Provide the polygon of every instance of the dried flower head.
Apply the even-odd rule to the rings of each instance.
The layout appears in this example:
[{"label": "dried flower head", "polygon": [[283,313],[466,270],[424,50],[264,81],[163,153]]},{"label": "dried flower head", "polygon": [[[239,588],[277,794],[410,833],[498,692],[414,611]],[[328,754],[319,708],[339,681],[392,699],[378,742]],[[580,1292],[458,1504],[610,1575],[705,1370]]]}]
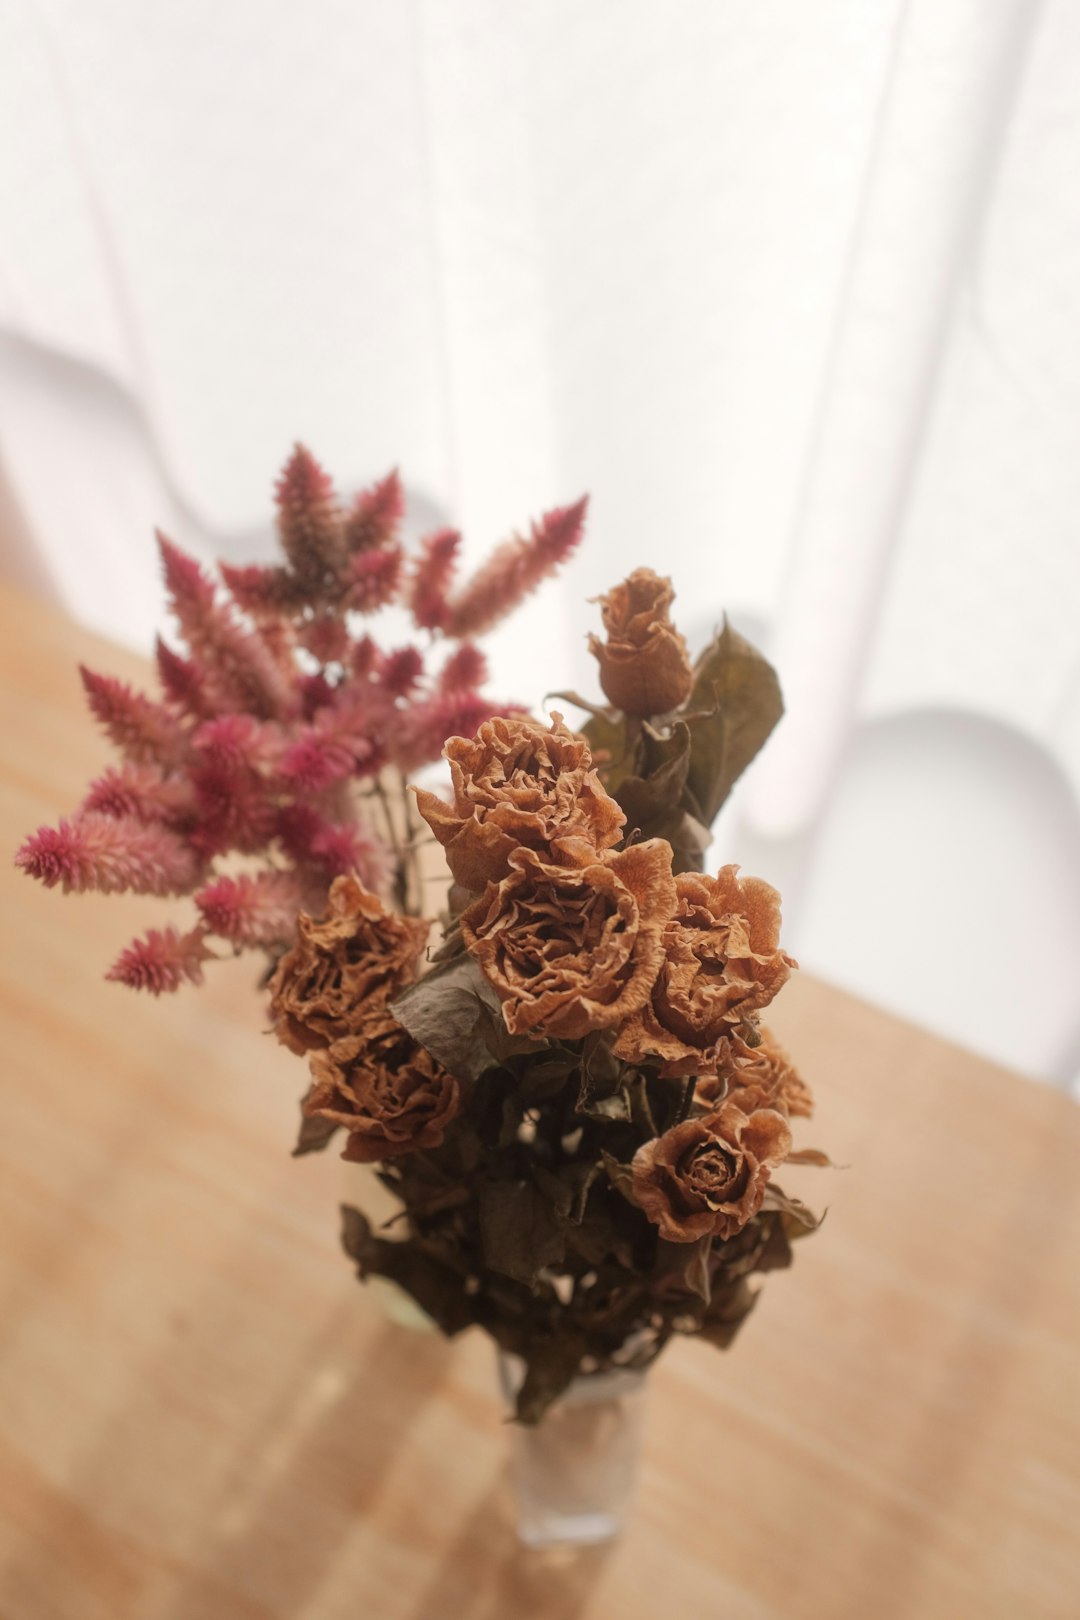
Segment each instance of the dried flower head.
[{"label": "dried flower head", "polygon": [[575,1040],[595,1030],[617,1027],[645,1003],[663,960],[663,930],[676,902],[670,846],[657,838],[571,866],[554,866],[531,849],[519,849],[510,858],[510,873],[465,910],[460,918],[463,940],[502,1001],[504,1021],[510,1032]]},{"label": "dried flower head", "polygon": [[757,1109],[748,1114],[728,1098],[711,1115],[691,1118],[644,1144],[633,1157],[633,1196],[667,1241],[689,1242],[709,1234],[724,1240],[738,1232],[761,1208],[771,1170],[781,1164],[791,1149],[791,1133],[782,1113],[772,1109]]},{"label": "dried flower head", "polygon": [[590,635],[589,648],[599,663],[600,683],[610,702],[630,716],[654,716],[667,713],[685,702],[694,680],[685,641],[670,620],[668,610],[675,595],[670,580],[641,567],[599,599],[606,640]]},{"label": "dried flower head", "polygon": [[302,1105],[305,1116],[319,1118],[350,1132],[343,1158],[364,1163],[394,1158],[441,1145],[446,1128],[459,1110],[461,1098],[458,1082],[384,1010],[370,1010],[360,1031],[311,1054],[312,1085]]},{"label": "dried flower head", "polygon": [[443,750],[452,770],[453,806],[448,806],[433,793],[416,789],[417,807],[444,849],[454,879],[465,888],[475,889],[506,876],[513,851],[526,846],[553,860],[579,840],[597,852],[618,842],[625,820],[624,813],[604,789],[594,769],[587,742],[567,728],[556,712],[549,728],[526,718],[496,718],[481,724],[474,738],[452,737]]},{"label": "dried flower head", "polygon": [[271,1008],[278,1037],[292,1051],[303,1054],[351,1035],[398,990],[415,977],[417,961],[426,943],[430,922],[393,913],[352,876],[342,876],[331,884],[327,914],[320,922],[303,913],[298,918],[296,944],[281,958],[270,984]]},{"label": "dried flower head", "polygon": [[729,1059],[729,1038],[776,995],[796,963],[779,948],[780,909],[778,892],[759,878],[739,879],[737,865],[724,866],[714,879],[691,871],[676,877],[677,905],[663,933],[664,960],[649,998],[619,1032],[614,1052],[630,1063],[660,1059],[661,1073],[669,1076],[716,1073]]},{"label": "dried flower head", "polygon": [[730,1066],[718,1076],[708,1076],[699,1081],[696,1091],[697,1099],[708,1102],[726,1085],[726,1096],[747,1112],[758,1107],[776,1108],[787,1117],[812,1117],[814,1097],[808,1084],[797,1071],[789,1054],[769,1030],[762,1026],[758,1045],[751,1047],[740,1035],[732,1038],[729,1051]]}]

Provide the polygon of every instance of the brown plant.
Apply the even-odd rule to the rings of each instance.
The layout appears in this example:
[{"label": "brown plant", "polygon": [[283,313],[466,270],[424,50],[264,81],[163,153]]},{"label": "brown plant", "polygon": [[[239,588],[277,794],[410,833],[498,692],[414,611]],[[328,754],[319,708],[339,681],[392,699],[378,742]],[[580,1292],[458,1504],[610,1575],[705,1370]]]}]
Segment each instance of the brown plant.
[{"label": "brown plant", "polygon": [[303,1115],[343,1127],[349,1134],[343,1158],[365,1163],[395,1158],[441,1145],[446,1127],[459,1111],[461,1099],[458,1082],[383,1009],[374,1009],[359,1033],[350,1035],[311,1055],[312,1085],[302,1104]]},{"label": "brown plant", "polygon": [[431,924],[427,920],[395,914],[353,877],[340,877],[331,886],[326,916],[318,922],[303,912],[298,917],[296,942],[282,957],[270,982],[271,1010],[278,1039],[291,1050],[301,1055],[354,1034],[369,1017],[373,1007],[380,1006],[415,977],[417,961],[425,946]]},{"label": "brown plant", "polygon": [[614,1050],[618,1056],[633,1063],[659,1059],[664,1076],[715,1074],[730,1061],[729,1039],[775,996],[797,963],[779,948],[780,909],[778,892],[760,878],[739,879],[737,866],[728,865],[713,878],[692,871],[676,877],[677,906],[663,933],[663,963],[649,997],[619,1031]]},{"label": "brown plant", "polygon": [[558,860],[570,841],[584,840],[594,851],[608,848],[620,838],[626,816],[600,783],[587,742],[568,728],[556,712],[549,728],[527,718],[500,718],[480,725],[474,738],[451,737],[443,750],[452,774],[453,806],[426,790],[415,789],[418,808],[442,847],[456,882],[471,890],[507,876],[511,854],[521,846]]},{"label": "brown plant", "polygon": [[654,839],[568,867],[554,867],[532,850],[521,849],[510,857],[510,875],[493,885],[461,915],[463,941],[502,1001],[504,1019],[509,1032],[574,1040],[594,1031],[618,1026],[644,1004],[664,958],[663,930],[676,902],[669,844]]},{"label": "brown plant", "polygon": [[760,1210],[771,1170],[780,1164],[791,1150],[792,1136],[784,1116],[775,1109],[759,1108],[748,1114],[728,1098],[710,1115],[691,1117],[640,1147],[632,1161],[633,1197],[666,1240],[688,1243],[709,1234],[722,1240],[732,1237]]},{"label": "brown plant", "polygon": [[599,662],[600,685],[610,702],[627,714],[641,717],[662,715],[680,706],[691,692],[693,675],[685,641],[671,621],[668,610],[675,596],[670,580],[644,567],[634,570],[627,579],[599,598],[606,642],[591,634],[588,647]]}]

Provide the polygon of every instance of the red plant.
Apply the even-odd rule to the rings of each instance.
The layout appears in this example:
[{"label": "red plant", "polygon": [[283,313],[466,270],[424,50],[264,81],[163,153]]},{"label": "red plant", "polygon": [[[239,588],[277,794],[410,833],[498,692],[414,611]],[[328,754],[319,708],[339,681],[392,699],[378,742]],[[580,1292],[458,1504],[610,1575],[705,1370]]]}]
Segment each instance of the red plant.
[{"label": "red plant", "polygon": [[[166,589],[183,651],[158,640],[155,656],[161,695],[150,697],[110,676],[81,670],[89,707],[122,758],[94,781],[74,815],[27,838],[15,863],[50,887],[193,896],[200,920],[190,930],[153,929],[123,950],[106,976],[155,994],[199,982],[214,939],[233,950],[260,949],[276,954],[291,940],[298,910],[321,913],[332,879],[353,870],[368,887],[385,892],[399,874],[375,813],[384,771],[410,772],[438,758],[446,738],[513,709],[482,694],[487,664],[472,638],[492,627],[568,557],[581,539],[586,502],[553,511],[504,544],[455,594],[452,588],[461,536],[449,529],[427,536],[410,558],[401,533],[405,502],[396,470],[343,507],[325,470],[298,444],[275,487],[282,564],[219,568],[224,588],[195,560],[159,534]],[[426,643],[384,650],[364,623],[393,602],[408,608]]]}]

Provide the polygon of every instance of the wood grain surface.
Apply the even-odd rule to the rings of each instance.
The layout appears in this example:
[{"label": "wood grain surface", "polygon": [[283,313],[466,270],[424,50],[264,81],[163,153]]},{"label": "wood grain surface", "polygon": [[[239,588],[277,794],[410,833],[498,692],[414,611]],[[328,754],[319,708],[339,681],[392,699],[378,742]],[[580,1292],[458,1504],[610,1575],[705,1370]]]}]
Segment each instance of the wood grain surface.
[{"label": "wood grain surface", "polygon": [[[817,1120],[800,1134],[849,1168],[784,1178],[830,1214],[787,1273],[769,1277],[758,1310],[729,1354],[684,1341],[667,1352],[652,1377],[641,1489],[631,1530],[617,1545],[575,1553],[529,1554],[515,1546],[490,1345],[471,1335],[453,1345],[391,1324],[374,1293],[354,1282],[335,1235],[342,1168],[334,1157],[288,1158],[303,1070],[264,1034],[250,963],[214,969],[207,989],[153,1002],[101,981],[103,969],[134,931],[185,910],[180,903],[49,894],[12,869],[9,855],[25,831],[68,810],[108,752],[83,709],[74,660],[137,677],[142,666],[33,602],[0,589],[0,826],[8,855],[2,864],[3,1109],[0,1148],[0,1614],[7,1620],[614,1620],[686,1615],[724,1620],[1076,1620],[1080,1604],[1080,1113],[1064,1095],[1023,1080],[803,976],[783,992],[773,1022],[801,1059],[820,1097]],[[1036,948],[1010,939],[1004,911],[1001,948],[1017,952],[1017,993],[1037,997]],[[945,974],[964,937],[928,945],[926,974]]]}]

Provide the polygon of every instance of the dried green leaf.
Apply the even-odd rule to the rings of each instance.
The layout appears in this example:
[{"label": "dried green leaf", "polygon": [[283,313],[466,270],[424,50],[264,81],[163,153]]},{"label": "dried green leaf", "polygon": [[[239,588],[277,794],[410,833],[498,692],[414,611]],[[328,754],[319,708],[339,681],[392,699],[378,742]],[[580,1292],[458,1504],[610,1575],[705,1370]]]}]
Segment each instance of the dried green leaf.
[{"label": "dried green leaf", "polygon": [[516,1180],[489,1180],[481,1183],[478,1192],[480,1232],[485,1264],[491,1269],[532,1287],[542,1269],[562,1261],[566,1252],[565,1221],[560,1219],[550,1200],[531,1179],[520,1178]]},{"label": "dried green leaf", "polygon": [[752,1289],[744,1279],[740,1278],[729,1288],[714,1293],[701,1328],[701,1336],[718,1347],[725,1349],[729,1347],[743,1323],[756,1305],[760,1290]]},{"label": "dried green leaf", "polygon": [[786,1194],[772,1181],[765,1190],[763,1209],[777,1211],[781,1216],[786,1235],[793,1240],[816,1230],[821,1224],[825,1216],[818,1217],[802,1202]]},{"label": "dried green leaf", "polygon": [[301,1121],[295,1146],[292,1151],[292,1156],[299,1157],[312,1152],[324,1150],[340,1128],[338,1124],[327,1120],[320,1116],[308,1116],[301,1113]]},{"label": "dried green leaf", "polygon": [[742,771],[748,766],[784,713],[777,673],[763,656],[724,620],[723,629],[702,654],[695,667],[694,683],[686,709],[692,745],[687,785],[694,802],[689,808],[710,826]]},{"label": "dried green leaf", "polygon": [[446,1335],[452,1336],[471,1324],[475,1318],[473,1302],[465,1290],[462,1277],[450,1267],[441,1263],[412,1240],[395,1241],[376,1236],[363,1212],[349,1206],[342,1206],[342,1242],[346,1251],[355,1262],[361,1279],[375,1274],[388,1279],[403,1289]]},{"label": "dried green leaf", "polygon": [[474,1082],[481,1074],[505,1061],[508,1056],[542,1049],[535,1041],[511,1036],[506,1030],[497,996],[471,956],[456,956],[427,975],[392,1001],[389,1010],[419,1043],[457,1079]]}]

